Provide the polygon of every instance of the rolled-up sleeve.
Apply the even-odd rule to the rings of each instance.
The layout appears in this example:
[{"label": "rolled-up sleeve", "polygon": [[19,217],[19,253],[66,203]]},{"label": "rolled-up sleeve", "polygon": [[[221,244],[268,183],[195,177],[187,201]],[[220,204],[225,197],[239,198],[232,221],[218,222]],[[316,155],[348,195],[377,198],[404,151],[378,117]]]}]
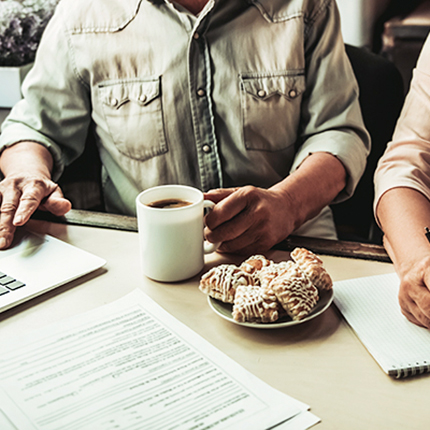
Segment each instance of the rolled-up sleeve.
[{"label": "rolled-up sleeve", "polygon": [[327,1],[318,11],[314,11],[310,19],[309,29],[306,40],[306,92],[302,106],[303,129],[301,134],[303,142],[299,149],[291,170],[298,168],[305,158],[309,155],[316,152],[325,152],[333,154],[341,161],[347,173],[347,183],[345,189],[336,197],[335,202],[344,200],[351,196],[365,169],[367,156],[370,150],[370,139],[363,123],[358,97],[358,86],[351,65],[347,56],[339,28],[340,22],[338,11],[335,2]]},{"label": "rolled-up sleeve", "polygon": [[47,147],[50,151],[54,160],[53,180],[57,180],[64,167],[80,155],[83,151],[90,121],[90,105],[89,88],[80,77],[74,67],[73,52],[70,48],[67,31],[61,16],[61,3],[48,25],[41,40],[34,65],[24,81],[22,89],[23,99],[16,104],[2,126],[2,131],[0,137],[0,151],[21,141],[34,141]]},{"label": "rolled-up sleeve", "polygon": [[413,74],[411,85],[393,135],[392,141],[388,144],[385,152],[379,161],[375,174],[375,199],[374,204],[375,212],[381,196],[391,189],[401,187],[411,188],[420,192],[430,200],[430,125],[429,121],[430,115],[430,38],[428,38],[423,48]]}]

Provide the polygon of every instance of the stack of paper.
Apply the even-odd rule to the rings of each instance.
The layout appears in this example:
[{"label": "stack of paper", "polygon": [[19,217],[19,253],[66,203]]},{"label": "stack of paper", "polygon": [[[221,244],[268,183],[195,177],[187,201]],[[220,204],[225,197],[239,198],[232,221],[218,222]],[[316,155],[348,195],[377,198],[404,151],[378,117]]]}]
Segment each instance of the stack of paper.
[{"label": "stack of paper", "polygon": [[307,429],[320,420],[308,411],[308,406],[272,388],[244,369],[165,311],[138,289],[123,299],[90,312],[73,318],[7,345],[3,342],[0,375],[0,428],[50,430],[143,429],[147,430],[224,429]]}]

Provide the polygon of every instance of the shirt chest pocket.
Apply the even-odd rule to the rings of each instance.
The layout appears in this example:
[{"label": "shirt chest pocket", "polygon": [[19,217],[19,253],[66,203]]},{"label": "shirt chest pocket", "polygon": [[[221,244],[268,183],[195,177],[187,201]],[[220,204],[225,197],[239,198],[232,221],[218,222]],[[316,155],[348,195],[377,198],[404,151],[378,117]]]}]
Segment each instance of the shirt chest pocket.
[{"label": "shirt chest pocket", "polygon": [[165,136],[161,96],[161,84],[159,78],[144,80],[126,80],[105,82],[99,85],[99,94],[108,130],[117,149],[124,155],[136,160],[143,161],[164,153],[168,150]]},{"label": "shirt chest pocket", "polygon": [[241,75],[241,100],[243,131],[244,142],[246,149],[267,151],[271,152],[279,151],[287,148],[296,143],[300,120],[302,95],[305,89],[305,79],[303,73],[287,74],[282,75],[262,76]]}]

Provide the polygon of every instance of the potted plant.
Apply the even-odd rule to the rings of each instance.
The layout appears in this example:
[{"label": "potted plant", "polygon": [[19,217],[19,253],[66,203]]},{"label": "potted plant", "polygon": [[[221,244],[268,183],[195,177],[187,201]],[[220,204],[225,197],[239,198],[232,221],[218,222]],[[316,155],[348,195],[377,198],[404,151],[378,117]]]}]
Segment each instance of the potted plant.
[{"label": "potted plant", "polygon": [[34,60],[37,48],[44,30],[54,11],[59,0],[0,0],[0,107],[12,107],[21,97],[21,83],[27,73],[30,69]]}]

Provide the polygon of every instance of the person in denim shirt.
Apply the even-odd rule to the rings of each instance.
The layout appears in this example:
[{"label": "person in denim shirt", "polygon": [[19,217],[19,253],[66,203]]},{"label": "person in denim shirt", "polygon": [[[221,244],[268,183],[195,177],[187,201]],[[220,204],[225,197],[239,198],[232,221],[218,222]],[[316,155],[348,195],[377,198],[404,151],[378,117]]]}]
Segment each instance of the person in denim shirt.
[{"label": "person in denim shirt", "polygon": [[179,1],[157,0],[62,0],[43,36],[34,65],[23,86],[24,98],[14,108],[2,127],[0,168],[5,178],[0,184],[2,199],[0,226],[0,249],[10,245],[15,227],[24,224],[39,205],[59,216],[71,208],[56,184],[64,166],[76,159],[83,151],[88,130],[93,129],[103,167],[103,189],[107,212],[135,215],[135,197],[142,190],[155,185],[175,183],[196,186],[218,205],[207,217],[207,239],[221,244],[220,251],[246,253],[266,250],[292,233],[335,239],[335,227],[328,204],[346,199],[351,195],[364,169],[369,148],[369,138],[363,124],[358,101],[358,89],[341,37],[338,11],[334,0],[183,0]]}]

